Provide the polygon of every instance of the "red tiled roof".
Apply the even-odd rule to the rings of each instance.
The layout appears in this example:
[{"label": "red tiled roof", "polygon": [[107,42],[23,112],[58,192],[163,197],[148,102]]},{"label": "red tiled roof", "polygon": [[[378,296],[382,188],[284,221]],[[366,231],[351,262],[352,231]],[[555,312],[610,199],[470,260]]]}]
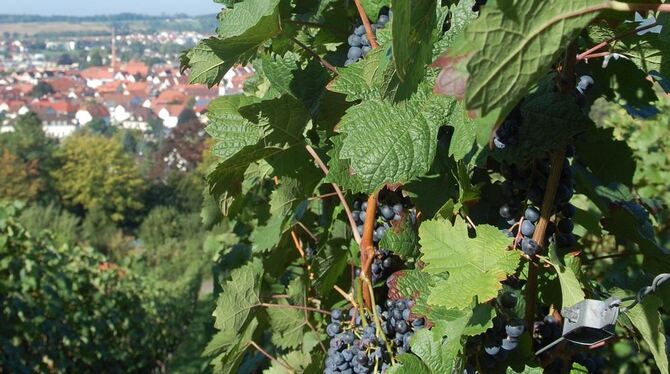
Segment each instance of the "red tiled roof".
[{"label": "red tiled roof", "polygon": [[101,67],[90,67],[82,71],[81,72],[81,76],[89,80],[97,79],[102,80],[109,79],[109,80],[113,79],[114,74],[106,65]]},{"label": "red tiled roof", "polygon": [[132,75],[139,75],[143,77],[147,76],[149,72],[149,67],[145,64],[140,61],[132,60],[121,66],[120,70],[128,73]]}]

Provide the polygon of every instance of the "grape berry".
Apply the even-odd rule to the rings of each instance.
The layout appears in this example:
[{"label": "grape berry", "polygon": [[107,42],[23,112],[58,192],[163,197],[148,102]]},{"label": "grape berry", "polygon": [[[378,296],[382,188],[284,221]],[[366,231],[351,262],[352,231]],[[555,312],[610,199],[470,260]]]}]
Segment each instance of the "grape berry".
[{"label": "grape berry", "polygon": [[[347,66],[352,64],[365,57],[371,51],[371,46],[366,34],[365,26],[360,25],[355,27],[353,33],[348,37],[347,41],[350,48],[348,49],[347,58],[344,65]],[[377,22],[371,25],[373,33],[378,29],[382,29],[389,21],[392,13],[389,9],[387,14],[382,13],[378,18]]]}]

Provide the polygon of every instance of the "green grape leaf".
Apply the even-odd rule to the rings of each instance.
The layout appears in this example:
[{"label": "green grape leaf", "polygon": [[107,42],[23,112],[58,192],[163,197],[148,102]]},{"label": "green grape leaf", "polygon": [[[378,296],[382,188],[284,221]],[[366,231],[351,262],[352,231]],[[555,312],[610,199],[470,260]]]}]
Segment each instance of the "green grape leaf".
[{"label": "green grape leaf", "polygon": [[[431,330],[423,329],[415,333],[410,342],[411,349],[413,353],[420,357],[425,367],[429,368],[429,373],[437,374],[440,373],[451,373],[454,367],[460,344],[454,344],[454,340],[459,341],[461,336],[450,336],[446,339],[441,336],[437,336]],[[405,371],[400,372],[405,374]]]},{"label": "green grape leaf", "polygon": [[443,320],[451,320],[459,318],[463,316],[463,312],[455,309],[448,309],[441,306],[431,305],[427,302],[432,288],[441,280],[446,279],[446,274],[442,275],[434,275],[418,270],[405,270],[394,273],[387,282],[389,289],[389,295],[393,295],[396,298],[405,298],[415,301],[415,305],[412,310],[415,314],[421,315],[432,321]]},{"label": "green grape leaf", "polygon": [[[287,52],[282,56],[275,54],[262,54],[259,59],[255,61],[254,66],[257,76],[264,81],[255,94],[267,100],[285,95],[290,95],[302,101],[306,108],[313,108],[320,100],[321,94],[325,89],[327,83],[330,79],[329,72],[316,62],[312,61],[304,68],[301,67],[300,55],[291,52]],[[303,82],[310,82],[310,84],[303,84]]]},{"label": "green grape leaf", "polygon": [[218,332],[212,339],[203,352],[203,356],[215,356],[211,361],[213,372],[219,374],[231,374],[236,373],[244,358],[247,349],[259,325],[258,319],[253,318],[246,325],[240,334],[232,330],[223,330]]},{"label": "green grape leaf", "polygon": [[219,37],[212,37],[204,40],[181,56],[182,71],[190,67],[189,83],[206,84],[210,87],[219,83],[225,73],[236,63],[246,63],[263,43],[281,32],[279,9],[279,0],[246,0],[239,3],[232,9],[228,9],[221,13],[219,26],[217,30]]},{"label": "green grape leaf", "polygon": [[339,157],[350,160],[351,171],[363,181],[364,192],[371,192],[386,184],[404,183],[427,173],[435,157],[437,130],[442,124],[440,113],[452,108],[446,105],[448,101],[439,100],[437,96],[416,94],[403,105],[396,105],[380,100],[369,100],[350,108],[342,119],[339,130],[346,135]]},{"label": "green grape leaf", "polygon": [[344,140],[344,135],[335,135],[329,139],[333,143],[333,147],[327,153],[330,158],[328,164],[329,170],[329,174],[326,176],[325,181],[337,184],[340,188],[354,192],[359,192],[364,190],[364,182],[358,175],[353,174],[349,159],[343,159],[340,155]]},{"label": "green grape leaf", "polygon": [[[605,184],[619,182],[632,187],[634,172],[635,174],[636,164],[632,151],[626,142],[615,140],[612,129],[596,128],[594,125],[587,133],[577,139],[576,143],[577,159]],[[612,160],[616,160],[617,167],[612,167]]]},{"label": "green grape leaf", "polygon": [[476,202],[480,199],[481,193],[482,184],[474,185],[472,184],[469,171],[467,166],[461,161],[457,163],[457,171],[455,177],[458,183],[459,189],[459,196],[458,203],[459,206],[471,204]]},{"label": "green grape leaf", "polygon": [[242,267],[231,271],[231,279],[222,285],[222,290],[219,295],[214,313],[215,321],[214,325],[217,329],[225,331],[239,331],[252,313],[253,308],[260,304],[260,290],[263,272],[260,261],[253,261]]},{"label": "green grape leaf", "polygon": [[623,58],[617,59],[610,59],[605,67],[601,64],[588,64],[590,69],[589,73],[598,84],[594,84],[589,94],[595,97],[601,96],[610,101],[618,103],[622,105],[631,105],[635,107],[649,106],[658,99],[653,87],[653,83],[647,79],[648,72],[641,69],[632,61]]},{"label": "green grape leaf", "polygon": [[541,367],[536,367],[524,366],[522,371],[521,372],[517,371],[510,367],[507,368],[506,373],[509,374],[542,374],[546,371]]},{"label": "green grape leaf", "polygon": [[233,199],[242,193],[242,185],[244,174],[250,164],[265,159],[275,170],[279,174],[282,168],[295,172],[305,162],[303,146],[304,142],[303,133],[310,119],[309,115],[302,104],[290,96],[284,96],[280,98],[261,102],[240,108],[241,115],[262,129],[264,137],[255,144],[245,146],[235,153],[216,165],[207,177],[210,187],[210,193],[217,199],[225,215]]},{"label": "green grape leaf", "polygon": [[477,297],[479,301],[486,301],[494,298],[502,287],[501,281],[514,272],[519,262],[520,255],[515,251],[508,251],[509,239],[495,227],[487,225],[478,225],[476,231],[477,237],[469,238],[467,226],[461,219],[456,219],[453,227],[448,220],[436,219],[422,223],[419,232],[421,249],[423,253],[422,260],[426,264],[424,271],[433,274],[448,272],[450,277],[446,280],[439,281],[431,291],[428,303],[451,308],[463,309],[469,306],[472,302],[473,297]]},{"label": "green grape leaf", "polygon": [[392,374],[431,374],[432,372],[430,368],[418,357],[414,355],[409,353],[405,353],[400,355],[396,358],[400,365],[395,365],[390,367],[387,373]]},{"label": "green grape leaf", "polygon": [[256,144],[263,137],[263,128],[251,122],[239,114],[239,108],[257,102],[257,100],[251,97],[240,95],[231,95],[217,98],[209,103],[207,116],[209,121],[206,130],[215,141],[211,151],[213,155],[224,160],[238,152],[244,147]]},{"label": "green grape leaf", "polygon": [[[551,67],[561,55],[566,47],[599,13],[594,8],[601,4],[601,0],[583,0],[552,2],[541,0],[520,0],[509,6],[494,3],[483,8],[478,19],[468,24],[456,47],[449,53],[453,57],[459,57],[448,62],[444,67],[448,69],[466,62],[468,75],[465,96],[466,107],[471,110],[478,110],[483,116],[497,108],[501,109],[498,119],[505,117],[536,82],[550,71]],[[465,61],[457,60],[465,57]]]},{"label": "green grape leaf", "polygon": [[[272,341],[277,347],[285,349],[296,348],[300,345],[303,339],[304,327],[306,326],[304,312],[296,309],[281,307],[270,307],[266,309],[270,319],[270,325],[272,329]],[[290,305],[285,302],[280,305]]]},{"label": "green grape leaf", "polygon": [[562,305],[566,307],[574,305],[586,298],[585,294],[579,281],[576,275],[579,271],[580,267],[580,261],[578,257],[565,256],[565,264],[562,263],[556,251],[556,246],[552,243],[549,248],[550,258],[559,280],[561,288],[562,300]]},{"label": "green grape leaf", "polygon": [[320,294],[329,294],[340,277],[344,273],[348,263],[348,253],[346,245],[339,245],[340,240],[333,240],[319,250],[317,254],[313,265],[316,277],[313,283]]},{"label": "green grape leaf", "polygon": [[380,99],[382,96],[382,88],[384,87],[385,71],[391,62],[390,50],[380,47],[373,50],[363,59],[345,68],[338,68],[338,74],[328,86],[329,90],[346,95],[346,100],[350,101],[374,99]]},{"label": "green grape leaf", "polygon": [[518,130],[520,135],[518,144],[514,146],[509,146],[501,150],[496,148],[493,154],[497,159],[521,162],[536,158],[538,153],[542,153],[571,141],[574,136],[592,127],[593,123],[581,110],[572,96],[553,92],[549,84],[545,84],[537,91],[525,98],[521,105],[521,112],[524,120]]},{"label": "green grape leaf", "polygon": [[392,226],[388,229],[382,238],[379,245],[383,248],[403,257],[413,257],[418,254],[418,238],[415,227],[409,221],[409,217],[405,217],[400,221],[396,221],[392,222]]},{"label": "green grape leaf", "polygon": [[381,9],[386,6],[390,6],[391,0],[360,0],[362,6],[366,14],[371,21],[376,22]]},{"label": "green grape leaf", "polygon": [[669,369],[668,356],[666,352],[666,338],[662,321],[658,310],[662,304],[661,299],[653,295],[646,297],[643,301],[624,315],[624,318],[628,319],[640,334],[654,356],[654,361],[659,370],[663,374],[669,374]]},{"label": "green grape leaf", "polygon": [[578,163],[573,166],[575,172],[576,188],[577,192],[584,194],[595,204],[605,217],[600,221],[604,228],[614,235],[637,243],[644,254],[664,263],[670,263],[670,258],[668,250],[662,247],[657,240],[647,211],[635,201],[628,188],[621,184],[615,184],[603,185],[598,178]]},{"label": "green grape leaf", "polygon": [[473,149],[476,145],[477,129],[475,121],[469,118],[466,110],[461,102],[458,102],[452,112],[452,114],[449,118],[447,124],[455,129],[451,139],[449,149],[449,156],[453,156],[456,161],[464,160],[468,155],[470,160],[476,159],[476,155],[479,150],[474,150],[475,154],[473,156]]},{"label": "green grape leaf", "polygon": [[[269,368],[263,371],[264,374],[285,374],[302,373],[306,373],[306,369],[309,367],[313,360],[311,354],[299,351],[293,351],[277,358],[277,360],[272,360]],[[288,370],[284,365],[288,366],[293,370]],[[319,358],[321,356],[317,354],[315,358]]]},{"label": "green grape leaf", "polygon": [[435,0],[392,0],[393,17],[392,28],[392,49],[396,71],[400,84],[398,91],[403,92],[405,97],[410,97],[409,93],[414,92],[424,77],[425,67],[432,58],[432,37],[437,17]]}]

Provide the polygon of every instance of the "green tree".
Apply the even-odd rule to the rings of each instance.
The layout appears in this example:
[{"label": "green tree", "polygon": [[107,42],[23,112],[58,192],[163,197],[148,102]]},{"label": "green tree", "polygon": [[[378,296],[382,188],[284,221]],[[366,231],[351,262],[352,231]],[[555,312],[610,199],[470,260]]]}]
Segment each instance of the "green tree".
[{"label": "green tree", "polygon": [[99,50],[96,50],[92,51],[88,58],[88,65],[91,66],[102,66],[103,64],[103,59],[101,54]]},{"label": "green tree", "polygon": [[11,200],[31,200],[36,198],[41,188],[41,181],[33,176],[37,173],[34,162],[24,163],[7,149],[4,149],[0,155],[0,198]]},{"label": "green tree", "polygon": [[[26,190],[24,196],[13,196],[17,198],[40,198],[43,202],[53,199],[55,193],[49,172],[57,167],[57,160],[53,157],[56,145],[54,141],[48,138],[43,131],[41,122],[35,113],[31,112],[18,118],[14,126],[15,131],[8,133],[0,134],[0,148],[3,152],[2,172],[5,177],[10,177],[9,169],[15,170],[22,169],[26,171],[25,184],[17,184],[17,186],[24,186]],[[34,191],[29,194],[25,195],[28,191]],[[5,155],[4,150],[10,153]],[[12,197],[11,193],[6,197]]]},{"label": "green tree", "polygon": [[49,83],[44,81],[40,81],[37,85],[35,85],[31,91],[31,96],[35,98],[39,98],[47,95],[52,94],[55,92],[53,88]]},{"label": "green tree", "polygon": [[88,134],[83,134],[68,138],[64,141],[58,154],[63,166],[53,172],[58,191],[66,204],[73,207],[80,207],[88,211],[96,207],[103,209],[114,222],[122,222],[131,218],[134,213],[142,210],[143,204],[140,198],[144,189],[144,183],[132,158],[124,152],[123,148],[118,141]]},{"label": "green tree", "polygon": [[111,136],[116,133],[117,128],[108,124],[105,120],[98,118],[93,120],[85,127],[93,133],[105,136]]},{"label": "green tree", "polygon": [[107,252],[108,244],[111,240],[113,236],[117,233],[118,229],[114,222],[110,218],[107,212],[100,207],[94,205],[87,213],[85,218],[82,223],[82,238],[87,241],[89,245],[103,252]]},{"label": "green tree", "polygon": [[69,54],[65,53],[58,58],[57,63],[59,65],[70,65],[74,63],[75,61]]}]

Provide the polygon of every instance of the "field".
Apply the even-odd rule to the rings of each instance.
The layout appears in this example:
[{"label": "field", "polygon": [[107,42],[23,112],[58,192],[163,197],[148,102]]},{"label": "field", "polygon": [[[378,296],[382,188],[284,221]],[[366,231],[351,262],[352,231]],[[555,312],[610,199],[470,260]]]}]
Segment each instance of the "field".
[{"label": "field", "polygon": [[102,23],[94,22],[71,23],[65,22],[48,22],[44,23],[12,23],[0,24],[0,36],[6,32],[15,33],[22,35],[26,34],[31,36],[41,34],[81,33],[90,33],[111,32],[110,25]]}]

